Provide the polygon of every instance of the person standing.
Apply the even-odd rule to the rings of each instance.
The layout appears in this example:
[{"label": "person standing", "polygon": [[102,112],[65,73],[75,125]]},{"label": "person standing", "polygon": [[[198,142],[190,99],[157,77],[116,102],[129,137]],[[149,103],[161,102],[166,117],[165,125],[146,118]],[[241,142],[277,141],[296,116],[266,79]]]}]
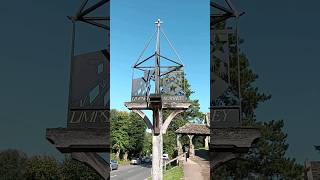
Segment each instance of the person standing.
[{"label": "person standing", "polygon": [[185,155],[186,161],[187,163],[187,159],[189,156],[189,150],[188,146],[184,146],[186,147],[184,149],[186,154]]}]

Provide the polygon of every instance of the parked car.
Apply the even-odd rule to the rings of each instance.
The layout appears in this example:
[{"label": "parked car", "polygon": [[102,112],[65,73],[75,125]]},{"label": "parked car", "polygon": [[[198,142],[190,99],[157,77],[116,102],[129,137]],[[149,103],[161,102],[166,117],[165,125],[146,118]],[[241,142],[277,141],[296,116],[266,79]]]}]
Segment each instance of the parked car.
[{"label": "parked car", "polygon": [[115,160],[111,160],[110,163],[110,169],[113,170],[117,170],[118,168],[118,162]]},{"label": "parked car", "polygon": [[150,163],[151,162],[151,158],[149,157],[144,157],[142,160],[143,163]]},{"label": "parked car", "polygon": [[134,158],[131,160],[131,164],[136,165],[137,165],[141,164],[141,160],[138,158]]},{"label": "parked car", "polygon": [[163,154],[163,160],[169,160],[169,158],[168,154]]}]

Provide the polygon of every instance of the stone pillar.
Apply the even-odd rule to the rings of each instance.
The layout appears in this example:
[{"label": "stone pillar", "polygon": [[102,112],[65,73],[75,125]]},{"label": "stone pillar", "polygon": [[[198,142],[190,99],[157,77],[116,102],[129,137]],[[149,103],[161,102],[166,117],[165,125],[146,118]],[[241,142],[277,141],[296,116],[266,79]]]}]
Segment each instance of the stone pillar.
[{"label": "stone pillar", "polygon": [[208,150],[209,148],[209,141],[210,137],[208,136],[206,136],[205,141],[205,149]]},{"label": "stone pillar", "polygon": [[182,145],[180,141],[180,139],[181,135],[179,133],[177,136],[177,145],[178,155],[182,154],[183,152]]},{"label": "stone pillar", "polygon": [[194,146],[192,140],[194,136],[195,135],[188,135],[189,139],[189,155],[190,157],[194,157],[195,151],[194,150]]}]

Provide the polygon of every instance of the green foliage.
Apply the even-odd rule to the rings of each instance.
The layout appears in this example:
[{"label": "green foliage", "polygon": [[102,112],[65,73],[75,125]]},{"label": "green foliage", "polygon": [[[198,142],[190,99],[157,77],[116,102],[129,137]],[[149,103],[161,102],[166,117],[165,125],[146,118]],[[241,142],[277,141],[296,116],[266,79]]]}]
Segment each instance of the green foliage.
[{"label": "green foliage", "polygon": [[177,155],[175,154],[176,148],[176,136],[174,132],[172,131],[167,131],[167,133],[163,135],[163,153],[167,153],[168,154],[170,159],[173,158],[174,155]]},{"label": "green foliage", "polygon": [[[163,179],[166,180],[178,180],[183,179],[184,176],[183,171],[183,167],[181,166],[178,166],[174,167],[164,172],[164,174]],[[151,177],[149,177],[148,180],[151,180]]]},{"label": "green foliage", "polygon": [[28,159],[26,164],[25,175],[24,175],[27,180],[55,180],[60,179],[62,178],[60,169],[59,164],[57,160],[51,157],[47,156],[35,156]]},{"label": "green foliage", "polygon": [[[196,119],[200,119],[204,117],[204,114],[200,112],[200,107],[199,100],[193,99],[191,99],[191,95],[195,92],[191,90],[191,86],[187,80],[186,78],[185,80],[185,88],[186,96],[188,100],[191,104],[190,108],[184,112],[183,112],[175,117],[172,121],[167,130],[167,133],[163,136],[164,140],[164,146],[163,144],[164,150],[164,152],[169,154],[170,159],[171,158],[175,155],[176,151],[176,136],[175,132],[178,128],[183,126],[187,123],[192,121]],[[189,142],[188,138],[186,136],[182,136],[181,139],[181,143],[184,144],[188,144]],[[169,115],[171,111],[164,111],[163,113],[164,119],[169,116]]]},{"label": "green foliage", "polygon": [[164,172],[164,176],[163,179],[166,180],[179,180],[183,178],[184,176],[183,172],[183,168],[181,166],[177,166],[173,168],[172,168],[169,170]]},{"label": "green foliage", "polygon": [[[259,88],[254,83],[258,77],[250,68],[249,61],[243,53],[240,56],[241,85],[242,103],[242,116],[244,121],[244,125],[256,127],[261,129],[262,136],[251,151],[240,159],[230,161],[224,164],[215,170],[213,179],[228,179],[226,178],[236,179],[304,179],[300,176],[303,174],[303,167],[294,160],[296,159],[287,158],[285,155],[288,148],[287,135],[283,131],[284,122],[281,120],[275,120],[268,122],[260,123],[262,122],[257,122],[255,112],[259,104],[268,100],[272,97],[271,96],[261,92]],[[236,49],[231,47],[231,58],[230,63],[231,83],[235,89],[237,87],[237,62]],[[235,37],[231,37],[231,44],[235,42]],[[225,26],[225,24],[219,24],[220,28]],[[226,97],[225,101],[229,101]]]},{"label": "green foliage", "polygon": [[23,177],[25,169],[27,159],[27,155],[25,153],[15,150],[14,150],[8,149],[10,150],[1,151],[0,154],[0,179],[11,180],[20,180],[24,179]]},{"label": "green foliage", "polygon": [[144,140],[145,133],[146,127],[145,123],[141,117],[136,114],[132,112],[129,113],[124,111],[118,111],[114,109],[110,112],[111,122],[111,135],[112,149],[116,154],[116,158],[120,160],[120,153],[129,153],[130,156],[137,156],[143,154]]},{"label": "green foliage", "polygon": [[193,138],[193,142],[195,149],[205,148],[204,147],[205,136],[196,136]]},{"label": "green foliage", "polygon": [[85,164],[72,159],[68,157],[63,161],[61,169],[62,177],[63,180],[103,180],[103,179],[100,175],[99,176],[95,170]]},{"label": "green foliage", "polygon": [[46,156],[35,156],[28,158],[26,154],[22,152],[15,150],[9,150],[11,149],[0,152],[0,179],[3,180],[103,180],[100,176],[95,170],[83,163],[73,160],[68,157],[61,163],[52,157]]},{"label": "green foliage", "polygon": [[147,156],[151,156],[149,155],[152,154],[152,134],[147,132],[146,132],[144,137],[143,148],[143,154]]},{"label": "green foliage", "polygon": [[138,115],[136,113],[130,112],[129,116],[128,131],[129,139],[129,143],[127,149],[133,156],[138,156],[143,154],[144,141],[146,128],[146,125],[142,118]]},{"label": "green foliage", "polygon": [[129,117],[129,113],[125,112],[118,111],[113,109],[110,113],[111,125],[111,139],[112,149],[117,152],[116,156],[118,160],[119,158],[120,151],[125,151],[127,146],[129,146],[128,123]]},{"label": "green foliage", "polygon": [[259,177],[259,179],[268,179],[272,178],[285,179],[304,179],[301,177],[303,174],[303,166],[299,165],[294,159],[286,158],[285,155],[288,145],[286,142],[287,135],[283,131],[284,122],[280,120],[281,121],[273,121],[261,123],[257,123],[261,129],[262,136],[259,140],[255,146],[255,148],[250,151],[248,155],[244,156],[242,160],[234,160],[229,162],[218,168],[215,172],[215,178],[219,179],[223,177],[228,177],[241,179],[249,177]]}]

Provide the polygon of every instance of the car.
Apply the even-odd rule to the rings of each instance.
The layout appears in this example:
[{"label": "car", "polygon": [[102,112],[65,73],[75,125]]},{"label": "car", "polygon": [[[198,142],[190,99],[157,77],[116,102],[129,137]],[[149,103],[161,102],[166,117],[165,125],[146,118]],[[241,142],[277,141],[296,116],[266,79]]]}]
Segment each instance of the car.
[{"label": "car", "polygon": [[144,163],[150,163],[151,162],[151,158],[149,157],[144,157],[143,160]]},{"label": "car", "polygon": [[137,165],[141,164],[141,160],[138,158],[134,158],[131,160],[131,164],[136,165]]},{"label": "car", "polygon": [[169,160],[169,158],[168,154],[163,154],[163,160]]},{"label": "car", "polygon": [[118,168],[118,162],[115,160],[111,160],[110,163],[110,169],[113,170],[117,170]]}]

